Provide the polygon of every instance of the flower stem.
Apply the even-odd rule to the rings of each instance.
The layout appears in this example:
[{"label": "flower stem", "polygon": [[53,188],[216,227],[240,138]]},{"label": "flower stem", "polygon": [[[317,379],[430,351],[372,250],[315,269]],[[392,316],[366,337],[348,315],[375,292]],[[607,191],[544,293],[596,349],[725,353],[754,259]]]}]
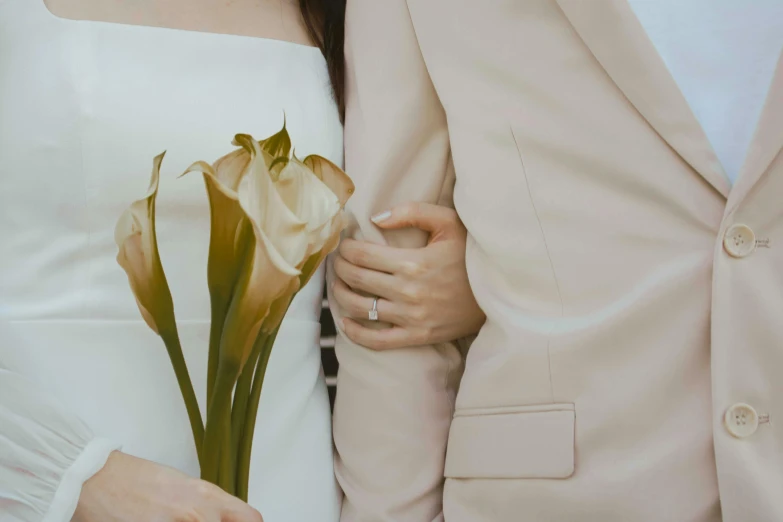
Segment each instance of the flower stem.
[{"label": "flower stem", "polygon": [[226,492],[235,496],[235,481],[236,475],[235,464],[236,452],[232,443],[231,424],[232,420],[230,414],[222,416],[222,421],[220,441],[221,441],[218,485]]},{"label": "flower stem", "polygon": [[202,462],[203,454],[203,443],[205,435],[205,429],[201,413],[193,386],[184,357],[178,333],[176,329],[172,332],[164,332],[160,334],[166,347],[184,400],[192,431],[197,455],[200,463]]},{"label": "flower stem", "polygon": [[260,333],[255,342],[250,355],[239,378],[234,394],[234,400],[232,410],[232,447],[235,460],[244,429],[248,401],[254,374],[258,359],[262,351],[267,336]]},{"label": "flower stem", "polygon": [[208,356],[207,381],[207,396],[208,400],[213,396],[218,370],[220,350],[220,346],[226,309],[225,305],[219,305],[213,297],[211,309],[211,319],[209,343]]},{"label": "flower stem", "polygon": [[237,464],[236,495],[241,499],[247,502],[249,487],[249,474],[253,439],[256,420],[264,378],[273,347],[279,328],[264,338],[260,352],[259,361],[256,367],[244,421],[244,428],[238,449]]},{"label": "flower stem", "polygon": [[209,402],[203,448],[203,458],[201,464],[201,478],[218,486],[218,471],[222,460],[226,460],[231,463],[230,454],[221,455],[223,439],[228,427],[229,445],[230,443],[231,396],[236,380],[237,371],[235,367],[221,363],[218,369],[214,390]]}]

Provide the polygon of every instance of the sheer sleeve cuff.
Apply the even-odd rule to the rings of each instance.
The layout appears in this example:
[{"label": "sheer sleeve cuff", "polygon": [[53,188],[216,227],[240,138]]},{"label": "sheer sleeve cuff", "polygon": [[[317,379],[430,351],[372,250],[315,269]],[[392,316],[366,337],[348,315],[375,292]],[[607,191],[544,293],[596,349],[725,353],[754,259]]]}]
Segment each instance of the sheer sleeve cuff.
[{"label": "sheer sleeve cuff", "polygon": [[89,427],[50,396],[18,374],[0,368],[0,519],[22,522],[69,522],[74,514],[83,484],[103,467],[110,453],[119,448],[119,444],[95,437]]},{"label": "sheer sleeve cuff", "polygon": [[65,472],[55,493],[50,506],[42,522],[69,522],[73,516],[77,506],[83,484],[102,469],[111,453],[121,447],[117,444],[105,439],[97,438],[91,440],[71,466]]}]

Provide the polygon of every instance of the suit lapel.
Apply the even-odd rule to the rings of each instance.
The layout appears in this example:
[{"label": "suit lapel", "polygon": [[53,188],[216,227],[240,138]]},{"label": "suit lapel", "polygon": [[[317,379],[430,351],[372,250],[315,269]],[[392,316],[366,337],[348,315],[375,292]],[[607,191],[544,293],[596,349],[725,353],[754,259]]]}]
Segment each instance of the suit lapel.
[{"label": "suit lapel", "polygon": [[752,141],[749,147],[745,162],[730,198],[729,208],[734,209],[744,199],[770,166],[783,147],[783,52],[779,58],[774,77]]},{"label": "suit lapel", "polygon": [[705,134],[663,61],[626,0],[557,0],[561,9],[579,35],[609,76],[628,99],[653,128],[693,169],[704,177],[718,192],[727,198],[731,188],[729,181]]}]

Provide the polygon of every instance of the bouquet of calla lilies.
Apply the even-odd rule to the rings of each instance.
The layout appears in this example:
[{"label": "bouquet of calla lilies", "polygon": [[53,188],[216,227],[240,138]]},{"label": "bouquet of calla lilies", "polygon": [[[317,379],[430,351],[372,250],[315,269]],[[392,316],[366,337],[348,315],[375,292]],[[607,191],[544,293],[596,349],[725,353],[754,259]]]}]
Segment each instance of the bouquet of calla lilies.
[{"label": "bouquet of calla lilies", "polygon": [[168,351],[188,412],[203,478],[247,502],[250,460],[256,416],[266,370],[278,329],[294,296],[308,281],[328,254],[337,247],[344,224],[343,209],[355,186],[341,169],[318,155],[299,160],[293,155],[290,137],[285,129],[262,142],[242,133],[233,140],[238,149],[210,164],[198,161],[185,171],[202,173],[210,203],[211,229],[207,275],[211,304],[211,319],[207,379],[207,421],[204,425],[178,336],[172,297],[158,251],[155,227],[155,206],[163,154],[154,159],[151,181],[146,195],[129,206],[116,225],[115,237],[119,250],[117,261],[126,272],[142,316],[151,329],[161,337]]}]

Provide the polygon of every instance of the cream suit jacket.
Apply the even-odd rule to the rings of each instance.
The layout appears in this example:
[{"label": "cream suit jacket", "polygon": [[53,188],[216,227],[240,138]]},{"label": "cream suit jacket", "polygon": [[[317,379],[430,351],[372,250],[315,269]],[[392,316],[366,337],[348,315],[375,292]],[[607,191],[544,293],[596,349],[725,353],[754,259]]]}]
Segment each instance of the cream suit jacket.
[{"label": "cream suit jacket", "polygon": [[347,169],[357,184],[350,235],[395,245],[420,246],[426,239],[415,231],[381,234],[367,218],[408,199],[454,205],[468,229],[467,261],[470,283],[488,319],[464,361],[454,344],[376,353],[338,338],[340,369],[334,421],[338,479],[345,492],[344,522],[536,522],[770,522],[783,520],[783,65],[779,65],[741,176],[732,189],[705,135],[626,0],[349,0],[347,14],[348,105],[346,128]]}]

